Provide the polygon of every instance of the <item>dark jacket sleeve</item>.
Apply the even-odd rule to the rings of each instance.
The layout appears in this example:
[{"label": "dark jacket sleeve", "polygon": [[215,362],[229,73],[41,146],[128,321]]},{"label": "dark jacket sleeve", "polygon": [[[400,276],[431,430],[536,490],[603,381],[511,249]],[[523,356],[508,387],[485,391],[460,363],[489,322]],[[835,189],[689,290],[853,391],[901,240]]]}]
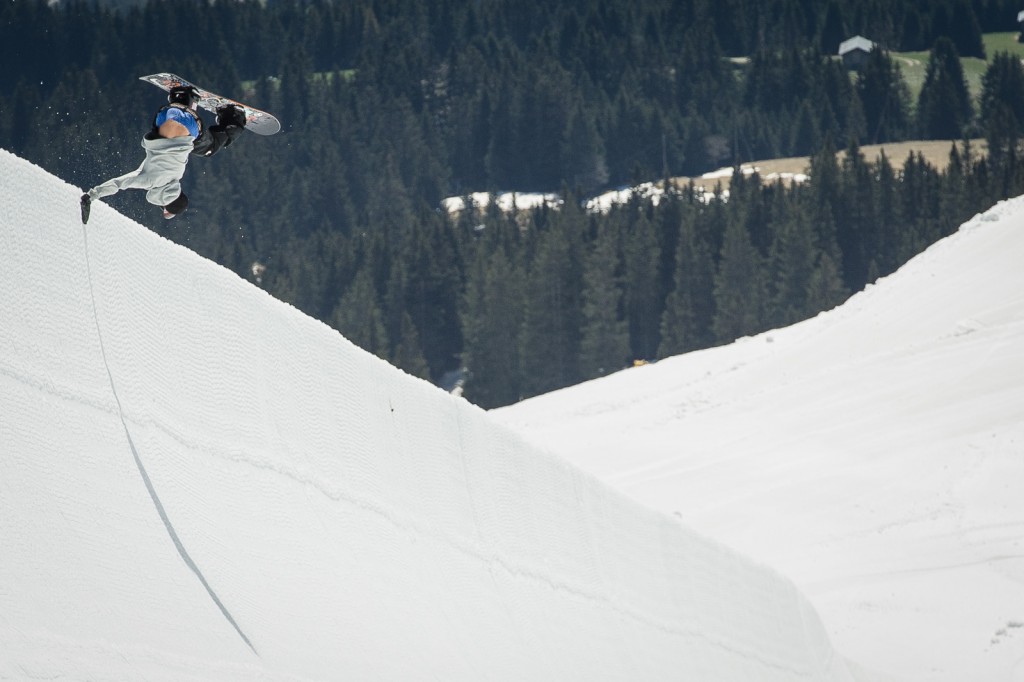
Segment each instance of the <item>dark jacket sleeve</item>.
[{"label": "dark jacket sleeve", "polygon": [[192,154],[203,156],[211,156],[232,143],[244,130],[241,126],[230,125],[215,125],[208,127],[204,127],[202,134],[194,142]]}]

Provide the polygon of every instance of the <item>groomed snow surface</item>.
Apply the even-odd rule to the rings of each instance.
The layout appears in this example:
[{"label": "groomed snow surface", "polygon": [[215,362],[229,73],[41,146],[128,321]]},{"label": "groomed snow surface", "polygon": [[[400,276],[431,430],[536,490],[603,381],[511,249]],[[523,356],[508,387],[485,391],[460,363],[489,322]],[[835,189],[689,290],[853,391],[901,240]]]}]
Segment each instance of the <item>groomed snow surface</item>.
[{"label": "groomed snow surface", "polygon": [[837,651],[867,668],[903,680],[1011,682],[1024,681],[1024,198],[1001,203],[838,308],[808,321],[718,348],[677,357],[536,398],[492,413],[497,419],[652,508],[678,515],[683,523],[791,576],[818,611]]},{"label": "groomed snow surface", "polygon": [[647,509],[555,455],[544,454],[482,411],[361,351],[337,334],[228,272],[97,203],[87,228],[79,223],[77,189],[0,150],[0,679],[9,680],[850,680],[847,664],[834,652],[816,614],[789,579],[687,529],[677,518]]}]

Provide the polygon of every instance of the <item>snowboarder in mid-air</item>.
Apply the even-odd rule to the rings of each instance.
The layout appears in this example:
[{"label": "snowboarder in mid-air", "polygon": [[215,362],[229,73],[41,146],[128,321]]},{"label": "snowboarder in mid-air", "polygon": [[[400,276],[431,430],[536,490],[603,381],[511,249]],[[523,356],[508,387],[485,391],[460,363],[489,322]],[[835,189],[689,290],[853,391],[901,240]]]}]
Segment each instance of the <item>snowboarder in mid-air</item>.
[{"label": "snowboarder in mid-air", "polygon": [[142,143],[146,156],[139,168],[127,174],[114,178],[92,188],[81,197],[82,224],[88,223],[92,201],[108,196],[125,189],[145,189],[147,202],[163,208],[164,217],[170,219],[182,213],[188,207],[188,199],[182,190],[180,182],[191,154],[211,156],[232,143],[243,131],[246,124],[246,114],[240,106],[226,105],[216,110],[216,125],[207,127],[198,113],[199,91],[192,85],[182,85],[169,89],[168,103],[155,114],[152,130],[144,136]]}]

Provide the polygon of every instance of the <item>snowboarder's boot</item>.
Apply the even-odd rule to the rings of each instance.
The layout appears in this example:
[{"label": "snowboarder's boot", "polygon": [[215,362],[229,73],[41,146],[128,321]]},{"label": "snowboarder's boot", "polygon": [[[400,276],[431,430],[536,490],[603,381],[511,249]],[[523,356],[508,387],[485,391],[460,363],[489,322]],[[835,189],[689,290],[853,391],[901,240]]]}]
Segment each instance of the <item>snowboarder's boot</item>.
[{"label": "snowboarder's boot", "polygon": [[88,193],[84,193],[81,197],[80,203],[81,207],[81,216],[83,225],[88,223],[91,207],[91,199]]}]

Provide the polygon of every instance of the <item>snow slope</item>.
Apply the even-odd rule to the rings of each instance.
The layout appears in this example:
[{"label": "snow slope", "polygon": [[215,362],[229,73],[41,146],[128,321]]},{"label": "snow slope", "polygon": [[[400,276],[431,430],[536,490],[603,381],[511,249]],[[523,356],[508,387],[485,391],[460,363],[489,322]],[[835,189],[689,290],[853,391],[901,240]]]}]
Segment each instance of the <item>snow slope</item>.
[{"label": "snow slope", "polygon": [[814,611],[788,579],[637,504],[556,457],[540,452],[478,409],[363,353],[336,333],[189,251],[160,238],[101,204],[85,229],[78,220],[78,190],[0,150],[0,654],[0,679],[293,680],[303,679],[584,680],[606,679],[847,680],[847,665],[834,653]]},{"label": "snow slope", "polygon": [[796,583],[817,608],[837,650],[869,668],[908,680],[1024,681],[1024,198],[998,205],[839,308],[792,327],[623,372],[496,411],[496,418],[653,508],[678,514],[684,523],[779,569]]}]

